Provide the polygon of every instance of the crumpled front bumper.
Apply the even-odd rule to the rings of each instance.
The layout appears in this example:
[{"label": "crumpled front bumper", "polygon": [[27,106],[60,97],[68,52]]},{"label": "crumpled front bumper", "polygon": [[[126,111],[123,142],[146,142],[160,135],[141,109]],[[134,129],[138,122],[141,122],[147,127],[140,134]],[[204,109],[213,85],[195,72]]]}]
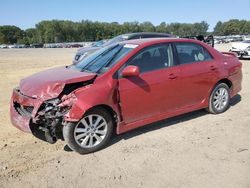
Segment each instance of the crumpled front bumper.
[{"label": "crumpled front bumper", "polygon": [[[10,117],[11,121],[14,126],[22,131],[29,133],[31,133],[30,124],[38,109],[42,103],[43,102],[38,99],[36,99],[23,95],[18,89],[14,89],[12,94],[10,106]],[[30,110],[25,110],[28,109]]]}]

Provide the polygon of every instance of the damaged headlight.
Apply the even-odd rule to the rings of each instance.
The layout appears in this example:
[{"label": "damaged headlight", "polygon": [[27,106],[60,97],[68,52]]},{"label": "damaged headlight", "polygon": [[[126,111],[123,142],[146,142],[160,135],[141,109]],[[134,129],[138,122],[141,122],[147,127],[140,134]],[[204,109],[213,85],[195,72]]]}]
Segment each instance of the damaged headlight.
[{"label": "damaged headlight", "polygon": [[70,109],[76,99],[76,96],[73,94],[69,94],[71,95],[66,95],[61,98],[62,99],[55,98],[57,99],[52,99],[44,102],[40,108],[39,112],[37,113],[41,116],[43,116],[47,118],[56,118],[61,117],[67,113]]},{"label": "damaged headlight", "polygon": [[44,102],[41,106],[38,112],[38,115],[43,116],[52,116],[52,114],[55,114],[59,109],[58,105],[61,103],[61,100],[57,98],[56,99],[52,99]]},{"label": "damaged headlight", "polygon": [[61,101],[62,100],[55,98],[57,99],[52,99],[45,102],[44,105],[44,111],[47,112],[57,107],[59,103],[60,105]]},{"label": "damaged headlight", "polygon": [[53,99],[51,99],[45,102],[46,103],[48,103],[46,104],[50,106],[53,105],[54,106],[59,104],[60,102],[61,104],[61,100],[57,98]]}]

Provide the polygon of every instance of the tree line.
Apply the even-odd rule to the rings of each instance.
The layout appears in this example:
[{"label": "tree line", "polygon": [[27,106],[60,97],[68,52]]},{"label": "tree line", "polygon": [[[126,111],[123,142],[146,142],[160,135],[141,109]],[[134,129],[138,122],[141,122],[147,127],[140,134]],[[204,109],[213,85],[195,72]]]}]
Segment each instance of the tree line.
[{"label": "tree line", "polygon": [[31,28],[26,30],[22,30],[15,26],[0,26],[0,44],[9,44],[18,43],[23,44],[46,43],[75,42],[86,41],[95,41],[103,39],[108,39],[121,34],[133,32],[157,32],[168,33],[180,36],[189,35],[205,34],[207,32],[209,25],[205,22],[196,23],[192,24],[182,23],[173,23],[167,24],[164,22],[157,26],[155,26],[150,22],[145,22],[141,23],[137,22],[125,22],[122,24],[115,22],[110,23],[102,22],[93,22],[88,20],[84,20],[80,22],[67,21],[63,20],[53,20],[49,21],[42,21],[36,24],[35,28]]},{"label": "tree line", "polygon": [[218,36],[227,35],[245,35],[250,34],[250,21],[244,20],[233,19],[225,22],[218,21],[214,29],[214,35],[220,35]]},{"label": "tree line", "polygon": [[[168,24],[164,22],[160,23],[159,25],[155,26],[150,22],[124,22],[122,25],[117,22],[108,23],[104,22],[93,22],[88,20],[84,20],[80,22],[76,22],[64,20],[53,20],[49,21],[42,21],[37,24],[34,28],[23,30],[15,26],[11,26],[7,25],[3,26],[0,26],[0,44],[12,44],[16,43],[23,44],[46,43],[74,42],[87,41],[95,41],[103,39],[108,39],[121,34],[133,32],[159,32],[172,34],[177,36],[204,35],[208,34],[208,30],[209,26],[207,22],[203,21],[199,23],[172,23]],[[219,35],[242,34],[250,34],[250,21],[242,20],[230,20],[227,22],[218,22],[214,30],[214,34]]]}]

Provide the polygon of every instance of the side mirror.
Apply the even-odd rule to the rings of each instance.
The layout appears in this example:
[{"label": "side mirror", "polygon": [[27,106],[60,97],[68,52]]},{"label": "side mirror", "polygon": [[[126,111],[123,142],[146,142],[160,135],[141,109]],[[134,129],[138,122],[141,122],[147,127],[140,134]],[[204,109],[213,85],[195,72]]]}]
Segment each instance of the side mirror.
[{"label": "side mirror", "polygon": [[130,65],[131,66],[127,66],[126,69],[125,67],[121,74],[123,76],[121,77],[126,77],[139,76],[140,70],[139,72],[139,67]]}]

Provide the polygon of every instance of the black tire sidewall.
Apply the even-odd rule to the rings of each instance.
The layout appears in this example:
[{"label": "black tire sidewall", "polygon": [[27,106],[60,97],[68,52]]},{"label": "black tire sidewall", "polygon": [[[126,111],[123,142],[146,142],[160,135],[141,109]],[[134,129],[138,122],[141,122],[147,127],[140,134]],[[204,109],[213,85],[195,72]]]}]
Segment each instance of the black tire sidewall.
[{"label": "black tire sidewall", "polygon": [[[224,83],[220,83],[216,85],[212,92],[210,96],[209,105],[209,111],[212,113],[217,114],[225,112],[229,107],[230,103],[230,90],[227,84]],[[213,100],[215,94],[218,89],[220,89],[221,88],[225,88],[227,90],[228,94],[228,99],[227,103],[223,109],[221,110],[219,110],[214,107]]]},{"label": "black tire sidewall", "polygon": [[81,154],[86,154],[90,153],[95,152],[103,148],[108,142],[113,132],[113,127],[114,123],[113,119],[108,111],[102,108],[98,108],[91,110],[86,113],[83,118],[88,115],[92,114],[96,114],[102,116],[106,121],[108,126],[107,127],[107,134],[103,141],[101,143],[94,147],[90,148],[83,148],[75,141],[74,134],[75,127],[77,126],[78,122],[70,122],[63,126],[63,135],[65,140],[67,144],[72,150],[77,152]]}]

